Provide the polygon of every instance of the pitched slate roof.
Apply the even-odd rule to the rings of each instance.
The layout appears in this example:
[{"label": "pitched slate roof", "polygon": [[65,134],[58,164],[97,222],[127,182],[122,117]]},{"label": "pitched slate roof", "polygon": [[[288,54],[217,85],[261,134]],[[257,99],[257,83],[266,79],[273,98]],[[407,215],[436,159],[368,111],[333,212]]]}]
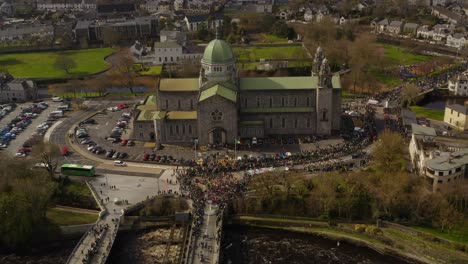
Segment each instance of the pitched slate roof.
[{"label": "pitched slate roof", "polygon": [[199,102],[200,102],[209,98],[213,96],[218,95],[226,99],[235,103],[237,100],[237,93],[234,91],[220,84],[217,84],[207,89],[202,91],[200,95]]},{"label": "pitched slate roof", "polygon": [[186,16],[187,19],[189,23],[200,22],[202,22],[207,21],[209,17],[213,17],[216,20],[223,20],[224,18],[224,13],[218,12],[216,13],[215,13],[196,15]]},{"label": "pitched slate roof", "polygon": [[181,78],[177,79],[161,79],[159,89],[160,91],[175,92],[189,92],[198,91],[199,89],[199,79],[197,78]]},{"label": "pitched slate roof", "polygon": [[426,164],[427,167],[438,171],[446,171],[454,169],[458,167],[465,166],[468,162],[468,150],[464,149],[466,150],[462,150],[455,152],[451,153],[447,156],[440,156],[433,159],[427,161]]},{"label": "pitched slate roof", "polygon": [[451,110],[453,110],[459,113],[461,113],[465,115],[468,115],[468,108],[462,105],[458,104],[451,104],[453,105],[449,105],[445,107]]},{"label": "pitched slate roof", "polygon": [[241,113],[256,113],[254,114],[261,113],[297,113],[301,112],[302,113],[306,113],[315,112],[315,109],[312,107],[270,107],[272,108],[266,107],[254,107],[252,108],[242,108],[240,109]]},{"label": "pitched slate roof", "polygon": [[[251,90],[297,90],[316,89],[318,86],[318,77],[314,76],[308,76],[304,77],[266,77],[244,78],[240,78],[240,90],[248,91]],[[332,78],[332,85],[334,89],[340,89],[341,87],[340,79],[339,75],[333,75]]]},{"label": "pitched slate roof", "polygon": [[423,126],[416,124],[412,123],[414,124],[411,124],[412,134],[416,135],[429,136],[436,136],[436,132],[434,128],[430,127]]}]

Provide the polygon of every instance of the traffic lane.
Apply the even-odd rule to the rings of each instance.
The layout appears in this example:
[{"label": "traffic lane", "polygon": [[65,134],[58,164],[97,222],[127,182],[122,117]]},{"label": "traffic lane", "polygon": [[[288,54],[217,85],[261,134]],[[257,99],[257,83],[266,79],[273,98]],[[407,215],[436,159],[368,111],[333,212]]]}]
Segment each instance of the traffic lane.
[{"label": "traffic lane", "polygon": [[158,175],[162,173],[163,169],[161,168],[148,167],[136,166],[132,164],[128,164],[124,167],[112,165],[114,164],[105,163],[101,163],[95,168],[99,170],[126,172],[140,173],[149,174],[153,174]]},{"label": "traffic lane", "polygon": [[28,126],[21,133],[17,135],[16,139],[15,139],[11,141],[9,146],[5,149],[9,154],[13,155],[17,153],[18,149],[22,147],[24,142],[33,135],[33,134],[36,130],[38,125],[43,122],[47,121],[49,115],[52,111],[56,111],[57,107],[62,104],[61,103],[51,102],[50,104],[49,102],[49,107],[40,113],[36,118],[30,120],[33,122]]}]

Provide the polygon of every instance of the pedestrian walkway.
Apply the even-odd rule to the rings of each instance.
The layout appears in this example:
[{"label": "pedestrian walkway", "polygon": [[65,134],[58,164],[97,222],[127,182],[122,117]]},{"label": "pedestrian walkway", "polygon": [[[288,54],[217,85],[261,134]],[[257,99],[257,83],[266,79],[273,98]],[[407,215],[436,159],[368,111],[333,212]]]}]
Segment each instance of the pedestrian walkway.
[{"label": "pedestrian walkway", "polygon": [[97,198],[107,213],[98,220],[95,224],[83,237],[69,258],[67,263],[71,264],[98,263],[105,263],[110,252],[117,233],[122,215],[125,210],[157,194],[159,187],[161,191],[168,192],[180,192],[178,183],[156,178],[116,175],[112,174],[108,174],[102,177],[98,177],[90,182],[93,188]]},{"label": "pedestrian walkway", "polygon": [[218,263],[219,259],[220,238],[221,234],[222,218],[218,206],[210,203],[208,203],[205,208],[204,212],[203,223],[200,230],[200,233],[196,234],[192,234],[193,249],[192,253],[189,257],[187,263],[199,264],[203,263],[214,264]]}]

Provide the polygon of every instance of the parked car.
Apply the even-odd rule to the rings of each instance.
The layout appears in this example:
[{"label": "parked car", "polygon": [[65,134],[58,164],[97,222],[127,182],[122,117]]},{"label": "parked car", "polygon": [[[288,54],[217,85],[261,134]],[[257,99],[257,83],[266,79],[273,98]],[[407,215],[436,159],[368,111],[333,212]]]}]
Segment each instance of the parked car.
[{"label": "parked car", "polygon": [[52,97],[52,101],[55,102],[61,102],[64,100],[60,97]]},{"label": "parked car", "polygon": [[120,143],[121,146],[126,146],[127,145],[129,140],[127,139],[123,139]]},{"label": "parked car", "polygon": [[154,161],[156,156],[155,154],[151,154],[148,159],[150,161]]},{"label": "parked car", "polygon": [[127,142],[127,146],[134,146],[135,144],[136,143],[132,140],[130,140]]},{"label": "parked car", "polygon": [[110,158],[114,155],[115,151],[115,150],[112,149],[106,152],[106,157],[109,158]]},{"label": "parked car", "polygon": [[115,152],[112,157],[112,159],[117,159],[119,157],[120,153],[121,152]]},{"label": "parked car", "polygon": [[143,161],[148,161],[149,157],[150,157],[150,154],[146,153],[145,153],[143,157]]}]

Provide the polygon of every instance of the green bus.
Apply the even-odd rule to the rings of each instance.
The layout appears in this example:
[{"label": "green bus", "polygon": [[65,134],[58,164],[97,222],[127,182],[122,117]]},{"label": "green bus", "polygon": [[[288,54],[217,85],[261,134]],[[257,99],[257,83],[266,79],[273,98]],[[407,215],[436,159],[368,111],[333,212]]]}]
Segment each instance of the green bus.
[{"label": "green bus", "polygon": [[70,164],[63,164],[61,167],[61,172],[63,175],[76,176],[81,176],[94,177],[95,175],[95,167],[90,165]]}]

